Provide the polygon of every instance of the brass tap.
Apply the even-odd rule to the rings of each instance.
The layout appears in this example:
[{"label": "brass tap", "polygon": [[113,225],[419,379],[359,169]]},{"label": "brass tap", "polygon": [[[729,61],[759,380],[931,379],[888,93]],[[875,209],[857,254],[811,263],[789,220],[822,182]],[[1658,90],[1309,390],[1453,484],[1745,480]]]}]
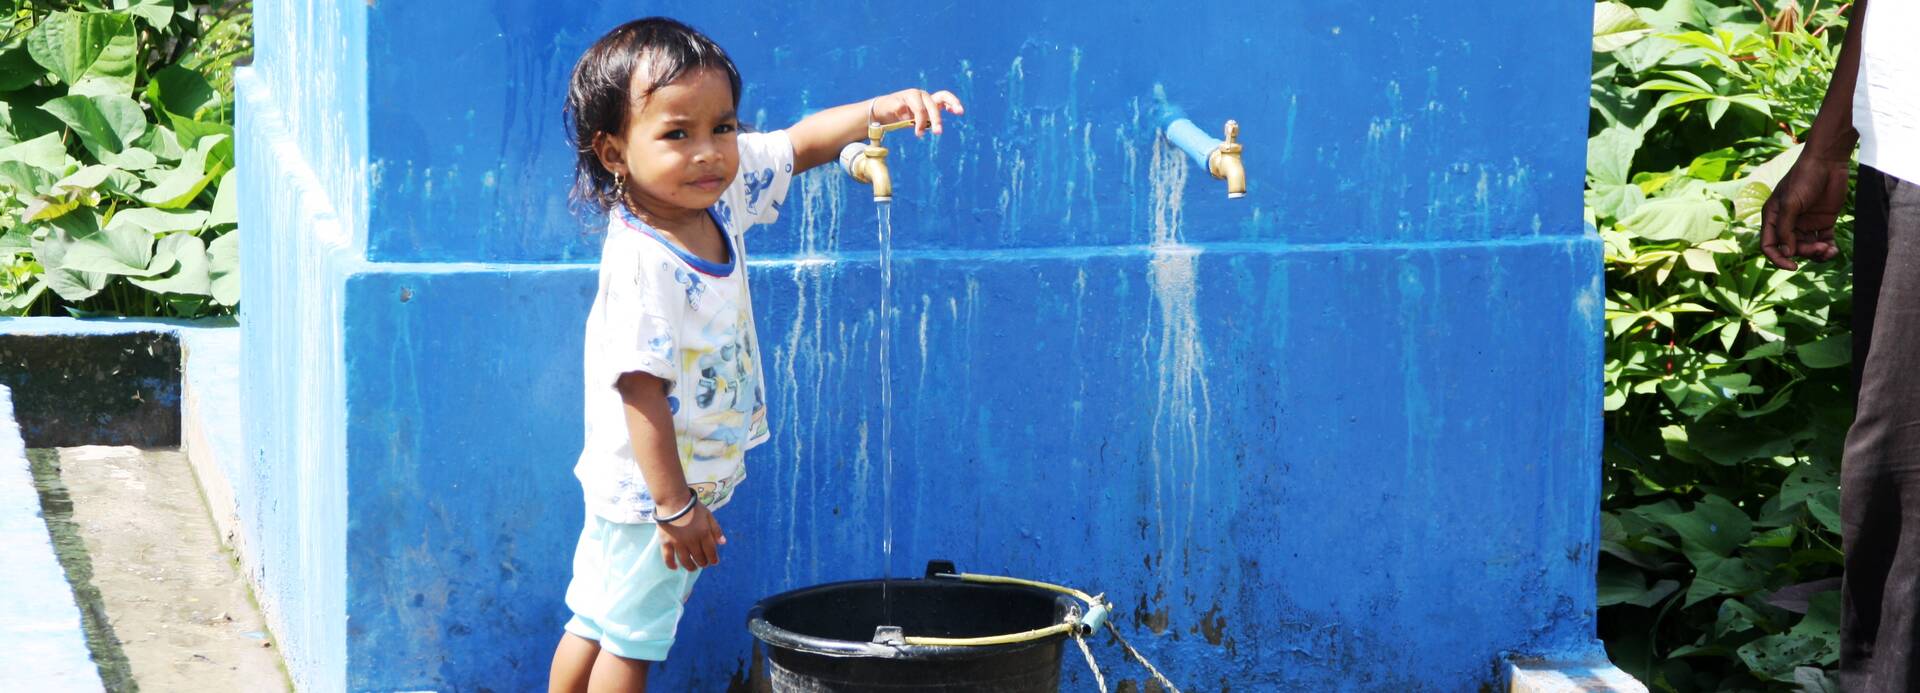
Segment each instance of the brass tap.
[{"label": "brass tap", "polygon": [[1225,141],[1208,156],[1208,167],[1210,174],[1216,178],[1227,181],[1227,195],[1229,199],[1243,198],[1246,193],[1246,177],[1242,159],[1242,145],[1236,141],[1240,130],[1236,120],[1228,120],[1225,125]]},{"label": "brass tap", "polygon": [[881,144],[885,133],[915,125],[912,119],[889,124],[868,123],[868,143],[857,152],[842,155],[849,158],[842,161],[849,173],[856,181],[872,184],[874,201],[878,203],[890,203],[893,195],[890,171],[885,160],[889,151]]}]

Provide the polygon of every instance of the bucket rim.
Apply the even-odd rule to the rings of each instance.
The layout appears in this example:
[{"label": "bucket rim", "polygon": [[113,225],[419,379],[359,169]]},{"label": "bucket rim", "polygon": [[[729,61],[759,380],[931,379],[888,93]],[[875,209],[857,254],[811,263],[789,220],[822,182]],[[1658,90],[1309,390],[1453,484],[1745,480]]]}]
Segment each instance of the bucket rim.
[{"label": "bucket rim", "polygon": [[912,578],[888,580],[871,579],[839,581],[809,586],[774,594],[757,601],[748,614],[748,630],[755,638],[771,647],[833,657],[942,660],[961,660],[1000,655],[1041,646],[1056,645],[1068,636],[1062,632],[1023,642],[991,645],[967,646],[896,645],[836,639],[802,634],[774,625],[764,617],[770,602],[804,597],[811,593],[879,583],[945,584],[968,589],[988,589],[1011,592],[1022,592],[1046,597],[1061,609],[1072,608],[1078,603],[1067,595],[1020,585],[984,585],[941,579]]}]

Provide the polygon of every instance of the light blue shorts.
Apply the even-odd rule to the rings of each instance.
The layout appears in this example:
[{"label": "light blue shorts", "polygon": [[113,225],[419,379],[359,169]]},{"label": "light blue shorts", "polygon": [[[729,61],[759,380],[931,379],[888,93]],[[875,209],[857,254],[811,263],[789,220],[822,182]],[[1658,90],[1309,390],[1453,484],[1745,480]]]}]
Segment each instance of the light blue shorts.
[{"label": "light blue shorts", "polygon": [[662,555],[663,534],[653,523],[629,524],[610,522],[589,511],[574,556],[573,573],[564,601],[574,615],[564,630],[586,639],[597,641],[602,649],[628,659],[663,661],[667,657],[688,597],[700,571],[672,570],[665,566]]}]

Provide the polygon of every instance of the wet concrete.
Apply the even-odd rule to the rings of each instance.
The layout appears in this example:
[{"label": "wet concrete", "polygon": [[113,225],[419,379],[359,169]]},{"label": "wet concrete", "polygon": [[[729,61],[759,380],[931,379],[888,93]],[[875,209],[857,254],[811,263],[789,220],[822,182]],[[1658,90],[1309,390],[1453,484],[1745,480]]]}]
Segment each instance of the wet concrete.
[{"label": "wet concrete", "polygon": [[72,597],[67,575],[58,559],[48,521],[42,517],[42,494],[37,488],[25,448],[13,420],[11,390],[0,385],[0,556],[5,556],[4,589],[0,589],[0,677],[10,690],[84,692],[103,690],[99,674],[87,646],[82,616]]},{"label": "wet concrete", "polygon": [[88,446],[30,450],[36,482],[60,558],[80,604],[89,644],[108,690],[181,691],[291,691],[279,654],[231,554],[222,547],[185,455],[173,449]]}]

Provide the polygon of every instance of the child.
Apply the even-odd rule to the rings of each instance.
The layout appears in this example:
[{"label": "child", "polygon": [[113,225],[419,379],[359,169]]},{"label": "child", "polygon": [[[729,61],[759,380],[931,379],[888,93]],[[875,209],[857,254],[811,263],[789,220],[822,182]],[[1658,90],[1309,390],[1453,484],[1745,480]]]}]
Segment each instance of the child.
[{"label": "child", "polygon": [[588,509],[564,602],[573,613],[551,664],[550,691],[644,691],[648,663],[666,658],[686,599],[700,570],[715,564],[725,538],[714,515],[747,477],[742,454],[769,436],[742,235],[751,226],[775,221],[793,175],[835,159],[842,146],[863,137],[867,123],[914,119],[916,135],[942,132],[941,110],[960,115],[963,107],[951,93],[910,89],[817,113],[780,132],[741,134],[737,114],[742,80],[725,52],[702,33],[671,19],[647,18],[621,25],[591,45],[574,68],[565,107],[578,157],[573,197],[609,216],[596,296],[585,330],[585,446],[575,468]]}]

